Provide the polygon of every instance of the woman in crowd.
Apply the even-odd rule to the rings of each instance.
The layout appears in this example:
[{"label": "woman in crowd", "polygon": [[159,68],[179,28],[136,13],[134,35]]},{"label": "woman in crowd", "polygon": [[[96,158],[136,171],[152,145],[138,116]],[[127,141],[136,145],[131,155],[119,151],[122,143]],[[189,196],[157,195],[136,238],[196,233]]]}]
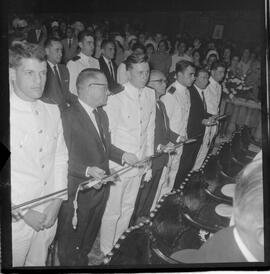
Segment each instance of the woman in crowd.
[{"label": "woman in crowd", "polygon": [[172,61],[172,57],[170,56],[168,52],[169,48],[168,43],[166,40],[161,40],[158,45],[158,49],[157,52],[152,55],[150,61],[150,65],[152,69],[161,71],[164,75],[168,75],[170,66],[171,66]]},{"label": "woman in crowd", "polygon": [[194,50],[192,54],[193,62],[197,69],[198,68],[202,66],[201,61],[201,54],[199,50]]}]

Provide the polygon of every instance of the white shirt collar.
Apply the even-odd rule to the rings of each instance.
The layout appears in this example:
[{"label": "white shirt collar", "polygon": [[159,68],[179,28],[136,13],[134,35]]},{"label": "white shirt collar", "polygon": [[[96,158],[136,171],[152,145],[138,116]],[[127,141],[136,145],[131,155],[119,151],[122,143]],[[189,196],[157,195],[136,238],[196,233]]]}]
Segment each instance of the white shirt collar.
[{"label": "white shirt collar", "polygon": [[102,56],[104,60],[107,64],[108,66],[110,61],[111,62],[112,61],[108,59],[103,55]]},{"label": "white shirt collar", "polygon": [[242,240],[236,228],[236,226],[233,230],[234,237],[237,244],[241,252],[248,262],[258,262],[258,261],[248,249]]},{"label": "white shirt collar", "polygon": [[56,66],[57,71],[58,69],[58,67],[56,63],[55,65],[48,60],[47,61],[54,73],[54,66]]},{"label": "white shirt collar", "polygon": [[195,89],[196,89],[201,97],[202,97],[202,92],[206,91],[205,90],[200,88],[196,85],[194,84]]},{"label": "white shirt collar", "polygon": [[87,113],[92,115],[93,113],[94,108],[93,108],[85,103],[80,99],[78,99],[78,100],[84,109],[85,109]]},{"label": "white shirt collar", "polygon": [[211,85],[216,85],[220,86],[220,84],[215,80],[214,79],[212,76],[210,76],[209,81]]}]

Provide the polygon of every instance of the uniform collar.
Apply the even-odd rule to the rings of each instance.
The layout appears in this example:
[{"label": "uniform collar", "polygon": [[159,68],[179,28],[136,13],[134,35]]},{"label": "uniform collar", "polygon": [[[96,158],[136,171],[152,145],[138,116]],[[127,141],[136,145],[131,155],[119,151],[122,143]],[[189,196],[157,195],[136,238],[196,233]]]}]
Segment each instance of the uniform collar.
[{"label": "uniform collar", "polygon": [[93,59],[93,57],[92,56],[88,56],[84,54],[81,52],[77,55],[79,55],[83,61],[88,63],[89,61]]},{"label": "uniform collar", "polygon": [[14,92],[14,88],[12,82],[10,85],[10,105],[17,109],[25,111],[27,111],[31,112],[38,107],[39,103],[39,100],[33,101],[34,102],[28,101],[26,101],[22,99]]},{"label": "uniform collar", "polygon": [[187,90],[187,87],[186,87],[180,83],[180,82],[176,80],[175,82],[175,86],[176,90],[180,89],[181,90]]},{"label": "uniform collar", "polygon": [[258,261],[249,250],[244,243],[241,238],[236,228],[236,226],[233,231],[234,237],[237,244],[241,252],[245,258],[248,262],[258,262]]},{"label": "uniform collar", "polygon": [[141,94],[145,88],[145,87],[141,89],[139,89],[135,87],[129,82],[128,82],[124,85],[126,86],[126,90],[129,95],[130,96],[135,99],[137,99],[139,94]]},{"label": "uniform collar", "polygon": [[220,86],[220,84],[215,80],[214,79],[212,76],[210,76],[209,81],[211,85]]}]

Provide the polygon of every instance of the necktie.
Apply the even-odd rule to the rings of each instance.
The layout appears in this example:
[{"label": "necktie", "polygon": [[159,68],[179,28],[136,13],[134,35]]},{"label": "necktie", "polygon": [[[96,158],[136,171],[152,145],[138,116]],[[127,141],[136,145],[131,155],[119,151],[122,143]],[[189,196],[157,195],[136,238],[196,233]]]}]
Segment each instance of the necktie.
[{"label": "necktie", "polygon": [[54,65],[53,70],[54,68],[54,73],[57,80],[57,82],[59,86],[60,90],[62,90],[62,87],[60,78],[57,70],[56,65]]},{"label": "necktie", "polygon": [[113,79],[114,79],[114,75],[113,70],[112,63],[113,62],[109,61],[110,72]]},{"label": "necktie", "polygon": [[202,89],[202,96],[204,108],[205,111],[207,111],[207,107],[204,94],[204,92]]},{"label": "necktie", "polygon": [[167,126],[165,115],[162,108],[161,104],[163,104],[159,101],[158,100],[157,105],[163,118],[166,131],[168,129]]},{"label": "necktie", "polygon": [[71,39],[68,39],[68,47],[71,48]]},{"label": "necktie", "polygon": [[93,111],[96,121],[99,131],[100,135],[100,138],[102,142],[105,152],[106,150],[106,145],[105,138],[102,125],[99,113],[96,108],[94,111],[93,109]]}]

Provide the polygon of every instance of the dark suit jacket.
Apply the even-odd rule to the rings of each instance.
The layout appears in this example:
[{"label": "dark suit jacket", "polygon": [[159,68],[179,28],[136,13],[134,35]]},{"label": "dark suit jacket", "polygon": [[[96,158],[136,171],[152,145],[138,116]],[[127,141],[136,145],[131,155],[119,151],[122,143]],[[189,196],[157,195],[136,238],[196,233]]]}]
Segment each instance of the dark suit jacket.
[{"label": "dark suit jacket", "polygon": [[108,175],[109,173],[109,159],[121,164],[123,151],[117,148],[111,144],[109,130],[109,124],[107,115],[103,109],[99,107],[99,111],[101,116],[101,121],[105,138],[106,151],[104,150],[102,142],[98,133],[88,114],[78,101],[77,101],[62,113],[64,135],[69,155],[68,180],[68,191],[69,195],[73,196],[79,183],[88,179],[85,175],[87,167],[95,166],[105,170]]},{"label": "dark suit jacket", "polygon": [[[157,103],[160,107],[156,107],[155,129],[154,142],[154,150],[156,151],[158,147],[159,144],[164,145],[168,144],[170,141],[175,144],[177,139],[179,136],[174,132],[170,130],[169,125],[169,119],[166,112],[166,109],[162,101],[158,101]],[[168,156],[166,154],[161,156],[154,159],[153,164],[153,169],[157,169],[162,168],[166,165],[168,160]]]},{"label": "dark suit jacket", "polygon": [[33,43],[37,44],[40,43],[43,38],[44,34],[42,30],[41,31],[39,38],[37,40],[36,31],[35,29],[31,29],[31,31],[30,29],[27,36],[27,40],[29,43]]},{"label": "dark suit jacket", "polygon": [[59,106],[60,110],[62,110],[69,106],[71,104],[76,100],[76,96],[69,92],[69,78],[70,80],[69,72],[65,65],[61,64],[58,64],[59,74],[61,82],[61,88],[59,87],[56,76],[55,75],[49,64],[47,64],[47,77],[45,86],[42,98],[42,100],[51,103],[60,105]]},{"label": "dark suit jacket", "polygon": [[113,90],[114,88],[117,83],[116,79],[117,75],[117,66],[113,60],[110,61],[112,61],[113,71],[114,69],[115,81],[113,78],[111,75],[111,74],[106,62],[105,61],[103,56],[102,55],[99,59],[100,69],[105,75],[107,79],[108,83],[109,90],[114,93]]},{"label": "dark suit jacket", "polygon": [[192,138],[197,136],[201,134],[203,135],[205,131],[205,127],[202,123],[202,120],[210,117],[211,115],[207,113],[204,109],[203,101],[202,100],[198,91],[194,85],[193,85],[189,88],[190,96],[190,104],[191,102],[189,116],[187,126],[187,132],[188,138]]},{"label": "dark suit jacket", "polygon": [[203,244],[201,248],[197,250],[192,249],[179,251],[173,254],[171,257],[181,262],[188,263],[215,263],[244,262],[248,262],[246,260],[234,239],[233,230],[234,227],[229,227],[219,231],[212,236],[205,244]]}]

